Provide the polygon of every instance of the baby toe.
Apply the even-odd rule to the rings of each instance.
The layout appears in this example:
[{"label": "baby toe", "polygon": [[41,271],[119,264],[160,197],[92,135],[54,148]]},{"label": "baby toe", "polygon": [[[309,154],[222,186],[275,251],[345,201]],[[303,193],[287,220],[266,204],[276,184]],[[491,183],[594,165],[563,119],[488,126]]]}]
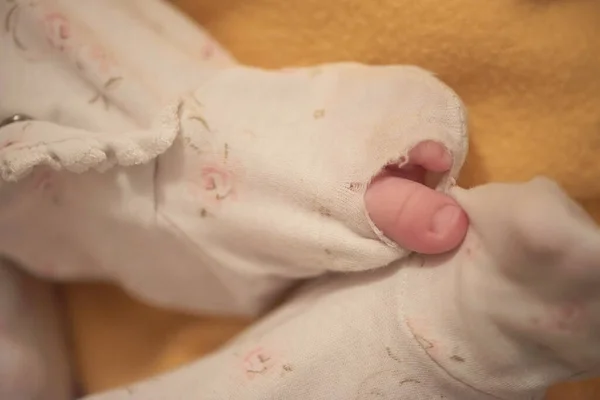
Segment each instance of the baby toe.
[{"label": "baby toe", "polygon": [[374,225],[388,238],[403,248],[421,253],[432,254],[442,253],[453,249],[461,243],[467,231],[468,221],[465,213],[451,197],[436,191],[418,182],[393,176],[388,176],[377,180],[372,183],[366,193],[365,198],[366,209]]},{"label": "baby toe", "polygon": [[367,190],[365,197],[366,210],[374,226],[389,239],[407,250],[428,254],[437,254],[451,250],[461,243],[466,233],[468,222],[466,215],[454,199],[433,189],[438,185],[441,174],[448,173],[452,166],[452,156],[445,146],[440,143],[429,140],[418,144],[410,150],[408,158],[404,164],[387,166],[371,183]]}]

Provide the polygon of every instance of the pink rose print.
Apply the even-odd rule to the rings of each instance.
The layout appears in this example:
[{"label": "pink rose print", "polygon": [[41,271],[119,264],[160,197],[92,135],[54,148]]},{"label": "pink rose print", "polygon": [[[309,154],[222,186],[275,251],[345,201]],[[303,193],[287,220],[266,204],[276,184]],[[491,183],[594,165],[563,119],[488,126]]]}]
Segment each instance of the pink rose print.
[{"label": "pink rose print", "polygon": [[215,46],[213,43],[209,42],[204,45],[204,46],[202,50],[202,59],[207,60],[212,59],[215,53]]},{"label": "pink rose print", "polygon": [[242,370],[247,380],[251,381],[263,377],[274,374],[278,375],[282,378],[294,371],[294,367],[291,363],[286,363],[281,357],[273,352],[262,347],[259,346],[252,349],[246,353],[242,360]]},{"label": "pink rose print", "polygon": [[61,51],[65,51],[68,46],[68,42],[71,37],[72,33],[71,25],[67,18],[62,14],[57,12],[53,12],[43,16],[43,21],[46,37],[52,46],[53,46]]},{"label": "pink rose print", "polygon": [[247,352],[242,361],[243,372],[248,380],[251,380],[274,373],[278,373],[282,376],[284,376],[288,373],[293,371],[293,366],[290,364],[285,364],[271,352],[261,347],[257,347]]},{"label": "pink rose print", "polygon": [[272,356],[268,354],[265,350],[259,347],[249,352],[244,358],[243,362],[244,370],[248,379],[252,379],[259,375],[267,373],[271,369],[273,365],[273,361]]},{"label": "pink rose print", "polygon": [[[201,203],[201,215],[205,216],[211,213],[222,205],[224,201],[237,200],[237,187],[240,180],[241,167],[234,157],[231,157],[230,145],[226,143],[213,143],[202,140],[197,141],[190,137],[185,137],[187,155],[185,159],[185,168],[188,185],[187,189],[193,199]],[[202,105],[195,99],[190,102],[192,107],[197,112],[188,118],[198,123],[198,127],[205,133],[212,132],[211,128],[201,112]]]},{"label": "pink rose print", "polygon": [[214,194],[214,198],[219,201],[223,200],[231,194],[233,188],[232,183],[231,174],[227,171],[218,167],[211,166],[202,168],[200,175],[201,185],[202,187],[207,193]]},{"label": "pink rose print", "polygon": [[100,46],[93,46],[88,48],[87,55],[89,59],[97,68],[99,73],[106,75],[108,75],[112,68],[114,67],[115,63],[111,56]]},{"label": "pink rose print", "polygon": [[190,156],[186,163],[187,189],[190,196],[200,203],[202,207],[202,216],[207,215],[217,210],[224,202],[236,199],[236,195],[235,184],[236,178],[231,168],[223,163],[207,161],[199,159],[198,154],[194,152]]}]

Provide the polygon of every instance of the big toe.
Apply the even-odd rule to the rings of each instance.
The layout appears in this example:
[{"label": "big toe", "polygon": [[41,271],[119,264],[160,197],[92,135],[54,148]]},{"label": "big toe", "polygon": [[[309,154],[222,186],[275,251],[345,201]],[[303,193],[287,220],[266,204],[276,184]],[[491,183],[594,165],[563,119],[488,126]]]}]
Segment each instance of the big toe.
[{"label": "big toe", "polygon": [[374,225],[388,238],[407,250],[428,254],[437,254],[452,250],[462,242],[468,227],[468,220],[466,214],[454,199],[425,185],[425,177],[428,172],[440,173],[448,171],[451,166],[451,157],[441,145],[431,142],[425,142],[414,148],[409,156],[410,160],[407,166],[401,169],[388,169],[372,182],[365,195],[366,209]]}]

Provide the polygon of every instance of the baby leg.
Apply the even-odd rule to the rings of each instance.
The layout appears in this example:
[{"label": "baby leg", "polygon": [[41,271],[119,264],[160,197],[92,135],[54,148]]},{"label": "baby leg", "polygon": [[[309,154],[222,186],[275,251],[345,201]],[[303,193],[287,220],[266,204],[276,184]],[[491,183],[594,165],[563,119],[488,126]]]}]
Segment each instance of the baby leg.
[{"label": "baby leg", "polygon": [[[194,26],[161,1],[141,2],[137,1],[100,3],[88,0],[68,1],[8,2],[0,6],[0,14],[8,23],[2,47],[3,58],[0,64],[0,84],[3,88],[3,96],[0,100],[0,112],[24,112],[35,118],[86,129],[116,132],[136,126],[146,127],[163,102],[190,90],[213,76],[215,71],[235,64],[234,60],[198,27]],[[452,199],[424,185],[408,184],[405,179],[392,179],[388,176],[378,181],[367,193],[366,207],[374,223],[388,238],[406,248],[420,252],[437,253],[451,249],[459,243],[465,232],[464,216],[456,206]],[[434,142],[415,150],[413,166],[437,173],[447,172],[451,167],[451,157],[439,143]],[[44,97],[36,95],[44,90]]]},{"label": "baby leg", "polygon": [[[464,161],[466,136],[461,103],[452,91],[424,70],[410,67],[371,67],[355,64],[341,64],[287,71],[269,71],[240,67],[223,70],[161,115],[152,129],[111,135],[73,129],[36,121],[10,125],[2,131],[11,144],[0,151],[2,175],[9,181],[3,187],[7,199],[1,212],[0,231],[6,234],[6,252],[34,270],[46,267],[34,255],[42,252],[50,264],[61,267],[65,279],[99,278],[114,280],[144,298],[165,306],[204,311],[254,314],[264,309],[281,292],[297,281],[330,272],[379,268],[407,254],[407,250],[390,241],[374,224],[364,203],[369,182],[387,166],[411,187],[431,178],[430,186],[442,191],[448,188]],[[437,142],[454,156],[439,169],[427,153],[427,143]],[[417,170],[428,166],[440,173],[436,176]]]},{"label": "baby leg", "polygon": [[28,276],[9,262],[3,260],[0,264],[0,398],[14,400],[71,400],[73,395],[71,376],[68,365],[68,357],[61,325],[61,316],[57,310],[57,300],[55,291],[52,287]]},{"label": "baby leg", "polygon": [[404,305],[399,299],[398,287],[402,280],[402,268],[393,267],[365,273],[346,274],[323,280],[306,287],[296,296],[220,350],[200,360],[167,374],[134,385],[87,397],[86,400],[158,400],[174,398],[185,400],[207,400],[228,399],[251,400],[320,400],[343,399],[370,400],[426,400],[437,399],[460,400],[496,400],[494,396],[488,395],[449,376],[445,370],[434,362],[399,317],[399,308]]},{"label": "baby leg", "polygon": [[365,399],[540,400],[548,387],[562,380],[596,376],[600,375],[600,295],[600,228],[555,185],[543,179],[517,185],[489,185],[469,191],[457,191],[457,197],[469,213],[473,227],[460,250],[443,256],[416,258],[371,273],[332,277],[305,288],[301,293],[219,352],[172,373],[126,388],[90,397],[90,400],[156,400],[168,397],[187,399]]}]

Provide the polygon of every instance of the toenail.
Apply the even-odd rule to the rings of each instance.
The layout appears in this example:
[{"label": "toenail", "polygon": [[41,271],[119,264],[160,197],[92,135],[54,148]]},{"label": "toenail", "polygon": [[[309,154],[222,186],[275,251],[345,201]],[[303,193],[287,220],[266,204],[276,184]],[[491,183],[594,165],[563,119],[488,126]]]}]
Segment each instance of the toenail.
[{"label": "toenail", "polygon": [[448,165],[451,166],[453,162],[453,158],[450,152],[446,147],[442,147],[442,153],[441,157],[443,162]]},{"label": "toenail", "polygon": [[439,235],[444,235],[453,228],[461,215],[462,211],[459,206],[453,205],[445,205],[434,214],[432,220],[431,230],[434,234]]}]

